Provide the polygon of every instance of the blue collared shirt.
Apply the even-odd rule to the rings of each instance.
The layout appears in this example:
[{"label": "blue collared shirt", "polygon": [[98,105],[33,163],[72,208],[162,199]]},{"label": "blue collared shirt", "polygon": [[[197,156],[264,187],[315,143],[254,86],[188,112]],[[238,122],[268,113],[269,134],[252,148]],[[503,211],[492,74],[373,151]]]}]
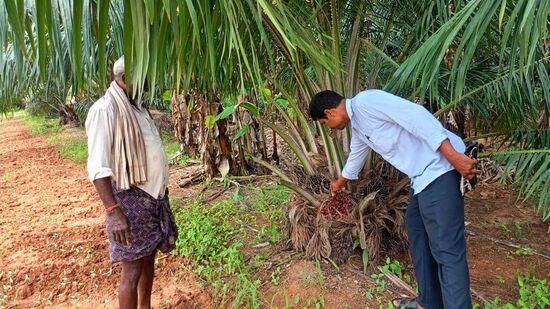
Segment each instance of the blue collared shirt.
[{"label": "blue collared shirt", "polygon": [[372,89],[361,92],[351,99],[346,100],[346,110],[351,121],[352,133],[349,156],[341,175],[349,180],[358,179],[358,175],[363,167],[370,148],[396,168],[407,175],[411,180],[413,190],[416,195],[438,177],[454,168],[438,149],[444,140],[448,139],[455,150],[462,153],[465,149],[464,143],[458,136],[447,130],[440,123],[430,112],[420,105],[381,90]]}]

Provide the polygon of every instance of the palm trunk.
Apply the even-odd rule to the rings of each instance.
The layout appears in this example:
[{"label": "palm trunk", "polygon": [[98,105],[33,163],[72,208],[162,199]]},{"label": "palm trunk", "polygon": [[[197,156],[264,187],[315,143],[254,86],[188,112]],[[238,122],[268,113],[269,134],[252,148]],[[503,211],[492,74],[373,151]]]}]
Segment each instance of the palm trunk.
[{"label": "palm trunk", "polygon": [[59,109],[60,121],[60,125],[69,125],[72,127],[78,127],[80,123],[78,116],[72,106],[68,104],[60,104]]},{"label": "palm trunk", "polygon": [[[220,163],[224,158],[228,161],[230,169],[229,172],[232,175],[239,175],[239,167],[233,155],[232,145],[227,134],[228,132],[228,123],[227,119],[221,119],[216,122],[218,131],[218,135],[217,137],[221,158]],[[224,110],[221,104],[218,104],[218,113],[220,113]]]}]

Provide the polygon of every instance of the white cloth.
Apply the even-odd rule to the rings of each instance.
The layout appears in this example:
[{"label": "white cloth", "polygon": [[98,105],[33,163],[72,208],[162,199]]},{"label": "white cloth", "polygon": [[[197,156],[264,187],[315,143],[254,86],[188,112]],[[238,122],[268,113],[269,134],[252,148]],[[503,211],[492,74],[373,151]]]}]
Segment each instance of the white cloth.
[{"label": "white cloth", "polygon": [[[114,163],[117,168],[114,172],[114,178],[117,190],[128,190],[132,186],[144,184],[147,180],[146,169],[146,159],[145,148],[140,126],[133,111],[134,107],[128,98],[124,90],[114,81],[113,81],[107,91],[112,100],[114,113],[116,121],[114,139],[115,156]],[[141,109],[140,104],[136,108]]]},{"label": "white cloth", "polygon": [[[115,115],[111,96],[106,95],[93,104],[88,113],[85,125],[88,138],[88,154],[87,169],[89,178],[92,182],[97,179],[101,178],[114,176],[113,171],[117,169],[114,165],[114,136],[115,132],[114,119]],[[134,106],[132,109],[139,124],[144,141],[147,167],[146,166],[147,181],[143,184],[136,186],[155,198],[163,197],[168,183],[168,160],[162,144],[160,135],[155,125],[148,112],[143,108],[139,109]]]}]

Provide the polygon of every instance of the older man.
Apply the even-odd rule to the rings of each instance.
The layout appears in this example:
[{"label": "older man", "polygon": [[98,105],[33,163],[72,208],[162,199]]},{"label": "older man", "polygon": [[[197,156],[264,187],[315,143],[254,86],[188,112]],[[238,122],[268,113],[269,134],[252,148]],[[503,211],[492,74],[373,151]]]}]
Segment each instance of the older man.
[{"label": "older man", "polygon": [[169,207],[167,184],[168,180],[168,163],[159,133],[148,111],[132,95],[132,86],[124,74],[124,57],[115,62],[113,69],[114,79],[103,97],[93,104],[87,116],[86,123],[89,156],[87,166],[89,178],[93,183],[105,208],[106,216],[105,223],[110,245],[110,259],[112,263],[122,262],[122,269],[119,290],[119,308],[128,308],[150,308],[152,287],[154,275],[154,261],[157,250],[168,252],[174,248],[177,232],[172,213]]}]

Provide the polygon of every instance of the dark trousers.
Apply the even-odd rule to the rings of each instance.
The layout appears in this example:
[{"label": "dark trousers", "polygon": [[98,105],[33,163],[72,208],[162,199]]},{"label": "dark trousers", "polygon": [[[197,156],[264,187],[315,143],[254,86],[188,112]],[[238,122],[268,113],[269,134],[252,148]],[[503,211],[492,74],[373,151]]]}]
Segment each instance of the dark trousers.
[{"label": "dark trousers", "polygon": [[464,201],[459,188],[460,174],[454,170],[441,175],[421,192],[415,195],[411,194],[406,214],[406,221],[409,240],[411,245],[414,267],[419,290],[418,303],[427,309],[443,308],[447,309],[458,308],[472,308],[472,304],[469,289],[469,274],[466,256],[466,244],[464,232]]}]

